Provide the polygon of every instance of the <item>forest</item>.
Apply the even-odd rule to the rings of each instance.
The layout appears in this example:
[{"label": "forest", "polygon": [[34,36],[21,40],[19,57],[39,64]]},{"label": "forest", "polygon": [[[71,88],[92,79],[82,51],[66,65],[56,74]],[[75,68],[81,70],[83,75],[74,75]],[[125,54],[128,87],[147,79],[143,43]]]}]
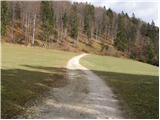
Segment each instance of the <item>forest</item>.
[{"label": "forest", "polygon": [[133,59],[151,64],[158,66],[159,64],[159,28],[155,25],[154,21],[147,23],[140,19],[133,13],[131,17],[125,12],[117,13],[111,9],[107,9],[104,7],[96,7],[89,3],[78,3],[76,2],[72,3],[68,1],[36,1],[32,2],[16,1],[1,1],[1,29],[2,41],[30,46],[36,46],[48,48],[58,49],[62,49],[68,51],[81,51],[85,52],[98,54],[103,55],[108,55],[120,57],[124,57]]}]

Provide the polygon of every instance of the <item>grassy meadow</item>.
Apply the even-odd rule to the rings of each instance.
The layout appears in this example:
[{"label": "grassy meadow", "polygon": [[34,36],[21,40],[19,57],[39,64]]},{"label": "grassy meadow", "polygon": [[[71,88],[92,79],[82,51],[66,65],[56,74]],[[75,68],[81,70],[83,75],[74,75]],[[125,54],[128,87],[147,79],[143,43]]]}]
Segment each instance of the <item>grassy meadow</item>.
[{"label": "grassy meadow", "polygon": [[25,112],[26,108],[31,102],[28,101],[33,101],[37,98],[40,97],[48,91],[50,90],[50,87],[60,87],[65,86],[67,82],[65,78],[66,69],[64,69],[65,66],[68,60],[72,57],[76,55],[75,53],[66,52],[62,51],[48,49],[40,48],[36,48],[28,47],[17,45],[12,44],[2,43],[2,57],[1,80],[2,105],[1,103],[2,110],[1,111],[2,118],[13,118],[20,114],[21,113]]},{"label": "grassy meadow", "polygon": [[117,96],[120,101],[120,103],[125,112],[125,117],[130,118],[158,118],[159,116],[159,106],[159,88],[158,71],[158,67],[154,66],[148,64],[126,59],[113,57],[105,56],[91,55],[89,55],[81,59],[81,64],[89,68],[103,79],[105,80],[108,85],[110,85],[114,92]]},{"label": "grassy meadow", "polygon": [[[66,69],[64,67],[69,59],[76,55],[80,53],[76,53],[54,50],[36,47],[27,47],[20,45],[10,44],[6,43],[2,43],[2,54],[1,77],[1,88],[2,102],[1,106],[2,108],[1,112],[2,118],[16,118],[16,116],[24,113],[27,107],[33,104],[40,97],[45,95],[51,88],[56,87],[62,87],[66,85],[67,81],[65,78]],[[89,68],[98,75],[110,85],[113,91],[117,96],[120,101],[120,104],[125,112],[125,118],[158,118],[159,93],[158,91],[159,87],[158,74],[158,67],[143,63],[132,60],[125,59],[106,56],[88,55],[83,58],[80,62],[83,65]]]}]

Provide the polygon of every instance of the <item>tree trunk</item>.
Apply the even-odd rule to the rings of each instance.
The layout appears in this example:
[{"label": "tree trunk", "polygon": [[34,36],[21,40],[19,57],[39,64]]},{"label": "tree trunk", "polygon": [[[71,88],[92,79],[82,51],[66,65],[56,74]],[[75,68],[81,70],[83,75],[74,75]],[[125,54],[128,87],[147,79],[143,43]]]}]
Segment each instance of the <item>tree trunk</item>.
[{"label": "tree trunk", "polygon": [[98,38],[98,30],[96,30],[96,41]]},{"label": "tree trunk", "polygon": [[65,28],[64,33],[64,39],[66,39],[67,33],[67,28]]},{"label": "tree trunk", "polygon": [[11,38],[12,42],[15,42],[14,37],[14,23],[15,25],[14,21],[14,17],[15,13],[14,14],[15,10],[15,5],[13,3],[12,8],[12,31]]},{"label": "tree trunk", "polygon": [[25,18],[26,16],[25,21],[25,42],[27,46],[27,12],[26,14]]},{"label": "tree trunk", "polygon": [[79,35],[78,33],[76,40],[76,47],[79,43],[79,39],[78,41]]},{"label": "tree trunk", "polygon": [[34,45],[35,39],[35,26],[36,18],[36,14],[34,15],[33,24],[33,29],[32,42],[32,47]]}]

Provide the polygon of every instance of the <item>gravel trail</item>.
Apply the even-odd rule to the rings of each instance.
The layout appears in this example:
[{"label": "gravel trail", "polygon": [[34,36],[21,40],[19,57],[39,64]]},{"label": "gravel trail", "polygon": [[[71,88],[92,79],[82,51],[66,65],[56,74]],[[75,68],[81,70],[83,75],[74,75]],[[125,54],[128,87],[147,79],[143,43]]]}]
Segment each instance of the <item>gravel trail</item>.
[{"label": "gravel trail", "polygon": [[82,118],[94,119],[99,118],[103,119],[108,118],[124,118],[122,117],[122,113],[120,110],[118,105],[118,101],[111,90],[109,86],[107,86],[105,82],[95,74],[93,72],[81,65],[80,66],[79,60],[83,57],[87,55],[88,54],[83,54],[76,56],[69,60],[66,67],[67,69],[66,79],[68,79],[68,82],[66,86],[61,88],[54,88],[50,91],[50,95],[45,99],[42,105],[37,106],[33,107],[29,110],[35,114],[28,116],[28,118],[40,118],[51,119],[55,118],[56,119],[60,118],[69,119],[75,118],[80,119],[78,118],[84,119]]}]

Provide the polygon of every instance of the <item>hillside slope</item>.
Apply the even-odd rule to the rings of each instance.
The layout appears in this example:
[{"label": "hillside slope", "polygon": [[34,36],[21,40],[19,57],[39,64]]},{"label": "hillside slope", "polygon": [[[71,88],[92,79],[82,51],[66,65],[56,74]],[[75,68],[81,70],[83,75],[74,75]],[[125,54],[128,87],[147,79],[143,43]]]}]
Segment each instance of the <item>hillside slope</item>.
[{"label": "hillside slope", "polygon": [[[36,39],[35,40],[34,46],[37,46],[50,48],[62,50],[76,52],[84,52],[97,54],[102,55],[108,55],[122,57],[128,57],[127,54],[123,53],[124,52],[119,51],[114,47],[113,42],[112,44],[113,39],[110,39],[106,41],[102,42],[103,40],[103,38],[99,37],[99,38],[97,41],[95,38],[91,38],[90,41],[92,42],[88,43],[88,40],[87,35],[86,35],[82,32],[83,31],[79,32],[79,37],[77,42],[75,44],[75,39],[74,39],[68,35],[62,40],[57,40],[50,42],[46,47],[46,41],[39,40],[44,37],[43,36],[42,31],[40,26],[38,27],[37,28],[37,36],[39,36],[39,39]],[[25,30],[24,32],[23,29],[19,27],[20,24],[17,20],[17,24],[14,27],[14,29],[12,26],[8,26],[8,29],[7,34],[9,35],[13,29],[14,33],[14,37],[18,39],[16,41],[12,41],[13,43],[26,44],[26,42],[24,38],[25,34]],[[9,38],[9,36],[7,36],[3,38],[2,41],[11,42]],[[61,32],[57,29],[56,30],[57,32]],[[62,36],[64,36],[64,33],[61,33]],[[31,44],[29,44],[26,46],[31,46]],[[32,36],[30,36],[28,37],[32,38]]]},{"label": "hillside slope", "polygon": [[50,48],[62,49],[70,51],[82,51],[104,55],[121,56],[127,57],[155,65],[158,65],[159,46],[158,42],[159,38],[159,28],[155,25],[154,21],[147,23],[138,18],[136,18],[134,13],[130,16],[124,12],[118,13],[114,12],[111,8],[106,9],[106,7],[97,7],[89,3],[83,3],[64,1],[37,1],[33,2],[25,1],[19,1],[15,2],[9,1],[2,1],[2,38],[9,42],[23,44],[27,46],[39,46],[43,47]]}]

